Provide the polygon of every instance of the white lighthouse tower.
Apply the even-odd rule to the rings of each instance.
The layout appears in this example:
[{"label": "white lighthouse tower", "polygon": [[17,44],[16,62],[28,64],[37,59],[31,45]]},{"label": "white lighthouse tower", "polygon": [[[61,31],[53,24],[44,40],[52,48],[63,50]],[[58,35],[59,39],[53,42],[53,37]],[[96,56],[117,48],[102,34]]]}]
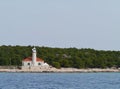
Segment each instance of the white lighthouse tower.
[{"label": "white lighthouse tower", "polygon": [[36,49],[35,46],[32,50],[32,60],[33,66],[37,66],[36,59],[37,58],[36,55]]}]

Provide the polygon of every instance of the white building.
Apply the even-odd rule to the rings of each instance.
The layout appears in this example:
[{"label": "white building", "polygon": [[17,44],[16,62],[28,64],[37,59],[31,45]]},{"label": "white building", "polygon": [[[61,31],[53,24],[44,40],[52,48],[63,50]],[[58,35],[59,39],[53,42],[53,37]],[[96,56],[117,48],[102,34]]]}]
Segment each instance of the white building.
[{"label": "white building", "polygon": [[45,68],[50,66],[46,63],[45,63],[43,59],[39,58],[38,59],[36,54],[37,54],[35,46],[32,50],[32,57],[28,57],[24,59],[23,58],[22,65],[22,69],[26,68],[30,68],[28,69],[33,68]]}]

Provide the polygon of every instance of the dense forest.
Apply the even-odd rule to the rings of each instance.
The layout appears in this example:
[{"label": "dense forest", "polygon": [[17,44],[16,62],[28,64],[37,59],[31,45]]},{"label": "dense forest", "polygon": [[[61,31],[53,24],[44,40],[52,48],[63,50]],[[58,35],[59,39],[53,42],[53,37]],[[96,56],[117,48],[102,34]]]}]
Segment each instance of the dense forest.
[{"label": "dense forest", "polygon": [[[44,47],[40,47],[36,46],[37,52],[37,56],[43,59],[44,59],[44,61],[53,66],[57,68],[66,67],[83,68],[107,68],[116,67],[116,68],[120,67],[120,51],[106,51],[102,50],[86,49],[68,48],[56,48]],[[23,59],[32,55],[32,51],[30,50],[34,47],[32,46],[8,46],[2,45],[4,46],[0,46],[0,66],[21,66],[22,62]]]}]

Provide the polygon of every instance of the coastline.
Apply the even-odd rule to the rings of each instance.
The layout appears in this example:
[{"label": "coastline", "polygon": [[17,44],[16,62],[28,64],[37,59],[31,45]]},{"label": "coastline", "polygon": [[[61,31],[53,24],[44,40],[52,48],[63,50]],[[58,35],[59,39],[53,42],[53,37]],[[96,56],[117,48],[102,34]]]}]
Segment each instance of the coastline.
[{"label": "coastline", "polygon": [[0,72],[9,72],[22,73],[88,73],[101,72],[120,72],[120,69],[111,69],[109,68],[105,69],[93,68],[83,69],[69,68],[64,68],[58,69],[54,68],[51,68],[47,69],[38,69],[40,70],[36,69],[38,70],[32,69],[23,69],[25,70],[17,69],[0,69]]}]

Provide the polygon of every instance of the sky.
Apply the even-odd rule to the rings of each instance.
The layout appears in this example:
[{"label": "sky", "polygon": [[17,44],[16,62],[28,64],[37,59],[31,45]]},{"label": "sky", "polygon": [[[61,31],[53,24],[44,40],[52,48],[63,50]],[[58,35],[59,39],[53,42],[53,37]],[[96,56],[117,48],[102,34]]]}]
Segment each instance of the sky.
[{"label": "sky", "polygon": [[120,4],[120,0],[0,0],[0,45],[18,45],[25,46],[29,45],[53,47],[66,48],[74,47],[79,48],[90,48],[98,50],[120,50]]}]

